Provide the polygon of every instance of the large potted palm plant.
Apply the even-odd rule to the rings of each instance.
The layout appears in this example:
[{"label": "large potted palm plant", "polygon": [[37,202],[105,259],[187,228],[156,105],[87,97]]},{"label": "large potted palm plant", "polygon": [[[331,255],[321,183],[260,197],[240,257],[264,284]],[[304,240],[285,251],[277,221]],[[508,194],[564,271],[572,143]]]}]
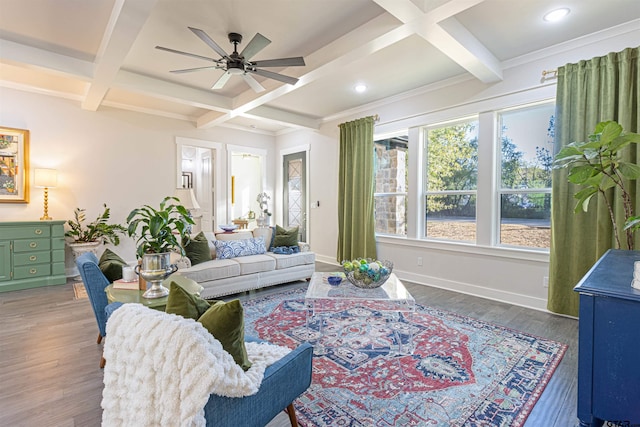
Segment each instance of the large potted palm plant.
[{"label": "large potted palm plant", "polygon": [[185,207],[179,204],[179,199],[172,197],[165,197],[160,204],[158,210],[148,205],[132,210],[127,218],[129,236],[136,237],[137,255],[141,262],[136,268],[139,274],[151,285],[142,296],[146,298],[156,298],[168,295],[168,289],[162,285],[162,281],[169,275],[176,271],[177,267],[171,264],[170,259],[171,252],[176,250],[185,255],[181,243],[188,235],[189,226],[194,223]]}]

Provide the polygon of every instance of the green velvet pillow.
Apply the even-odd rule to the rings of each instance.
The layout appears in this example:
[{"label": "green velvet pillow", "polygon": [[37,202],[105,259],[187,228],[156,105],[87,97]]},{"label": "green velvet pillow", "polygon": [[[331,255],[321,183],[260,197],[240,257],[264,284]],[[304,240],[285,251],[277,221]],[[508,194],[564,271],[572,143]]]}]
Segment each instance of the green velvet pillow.
[{"label": "green velvet pillow", "polygon": [[113,282],[117,280],[122,279],[122,267],[127,265],[127,263],[115,253],[109,249],[106,249],[101,256],[99,260],[99,267],[102,272],[109,281]]},{"label": "green velvet pillow", "polygon": [[243,307],[238,299],[227,302],[219,301],[213,304],[198,320],[222,345],[223,349],[231,355],[236,363],[246,371],[251,367],[251,363],[248,358],[244,340],[244,316]]},{"label": "green velvet pillow", "polygon": [[171,282],[169,287],[170,289],[165,310],[166,313],[175,314],[188,318],[196,320],[200,318],[211,306],[209,302],[195,295],[189,293],[175,282]]},{"label": "green velvet pillow", "polygon": [[191,241],[183,241],[183,246],[187,256],[191,262],[192,266],[212,259],[208,241],[206,237],[202,231],[194,237],[189,240]]},{"label": "green velvet pillow", "polygon": [[298,240],[299,228],[298,226],[290,228],[288,230],[276,225],[275,236],[273,240],[272,247],[290,246],[294,246],[298,245]]}]

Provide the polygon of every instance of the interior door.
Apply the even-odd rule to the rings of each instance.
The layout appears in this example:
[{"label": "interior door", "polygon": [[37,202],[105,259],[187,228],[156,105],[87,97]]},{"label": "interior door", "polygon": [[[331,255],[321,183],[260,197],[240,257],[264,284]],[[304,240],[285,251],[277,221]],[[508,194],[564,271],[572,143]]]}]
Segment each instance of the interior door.
[{"label": "interior door", "polygon": [[215,184],[214,179],[213,166],[215,163],[215,150],[207,149],[203,151],[201,158],[201,176],[202,188],[200,188],[198,200],[200,201],[202,217],[202,227],[203,231],[212,231],[216,228],[214,211],[216,213],[215,199]]},{"label": "interior door", "polygon": [[307,230],[306,193],[306,153],[304,152],[289,154],[284,156],[283,167],[283,171],[284,183],[283,188],[284,226],[287,227],[299,226],[299,241],[306,241]]}]

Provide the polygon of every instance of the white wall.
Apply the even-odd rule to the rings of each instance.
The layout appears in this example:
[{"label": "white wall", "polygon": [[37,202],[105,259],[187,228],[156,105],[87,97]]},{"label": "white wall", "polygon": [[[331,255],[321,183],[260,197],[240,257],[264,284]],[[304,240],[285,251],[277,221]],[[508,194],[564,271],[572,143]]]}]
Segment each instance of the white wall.
[{"label": "white wall", "polygon": [[[113,221],[123,223],[131,210],[144,204],[155,206],[167,195],[172,195],[176,185],[177,162],[175,141],[177,136],[228,144],[256,147],[267,150],[269,156],[274,157],[275,138],[268,135],[240,131],[221,127],[203,130],[195,129],[193,123],[103,107],[98,112],[82,111],[78,102],[0,87],[0,122],[3,126],[30,130],[30,158],[31,178],[34,168],[47,167],[58,169],[58,186],[49,190],[49,215],[58,221],[71,218],[75,207],[87,208],[87,218],[92,219],[99,215],[103,202],[111,208]],[[32,186],[29,204],[0,204],[0,221],[19,220],[39,220],[43,210],[43,190]],[[135,261],[135,249],[132,241],[126,238],[115,251],[128,261]],[[227,174],[226,150],[222,150],[220,165]],[[225,206],[229,193],[225,192],[219,196],[218,204]],[[67,252],[66,263],[69,272],[73,267],[73,257]],[[267,176],[268,187],[272,189],[275,175],[271,171]]]},{"label": "white wall", "polygon": [[[637,46],[640,30],[632,26],[621,26],[604,35],[588,37],[561,45],[504,63],[504,81],[487,86],[472,78],[460,78],[398,96],[352,112],[348,115],[325,123],[319,132],[298,131],[278,137],[278,149],[302,143],[311,143],[309,200],[320,200],[320,207],[310,211],[310,243],[319,261],[336,262],[337,234],[337,177],[339,141],[337,124],[377,113],[380,119],[375,132],[380,134],[418,127],[442,121],[547,99],[555,98],[555,80],[541,81],[541,72],[569,63]],[[548,254],[544,252],[483,247],[452,243],[430,242],[417,238],[420,229],[418,216],[414,214],[412,219],[417,223],[409,225],[410,238],[378,237],[378,258],[391,259],[395,264],[394,271],[403,279],[544,310],[546,309],[547,289],[542,285],[548,273]],[[412,156],[410,168],[417,169],[419,158]],[[422,266],[418,266],[418,257],[422,258]],[[418,206],[413,200],[409,206]]]}]

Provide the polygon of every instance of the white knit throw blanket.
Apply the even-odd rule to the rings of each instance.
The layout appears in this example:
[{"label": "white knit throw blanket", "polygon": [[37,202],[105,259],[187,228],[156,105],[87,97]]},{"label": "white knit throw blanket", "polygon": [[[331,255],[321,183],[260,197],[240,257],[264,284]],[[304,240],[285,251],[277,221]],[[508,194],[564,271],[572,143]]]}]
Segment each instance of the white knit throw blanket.
[{"label": "white knit throw blanket", "polygon": [[204,409],[210,394],[232,397],[249,396],[257,392],[263,379],[265,368],[287,354],[289,348],[263,343],[245,343],[252,366],[246,373],[235,363],[231,355],[224,351],[220,343],[199,323],[191,319],[150,309],[139,304],[124,304],[111,315],[107,325],[107,337],[104,348],[104,356],[107,361],[104,371],[103,411],[102,426],[205,426]]}]

